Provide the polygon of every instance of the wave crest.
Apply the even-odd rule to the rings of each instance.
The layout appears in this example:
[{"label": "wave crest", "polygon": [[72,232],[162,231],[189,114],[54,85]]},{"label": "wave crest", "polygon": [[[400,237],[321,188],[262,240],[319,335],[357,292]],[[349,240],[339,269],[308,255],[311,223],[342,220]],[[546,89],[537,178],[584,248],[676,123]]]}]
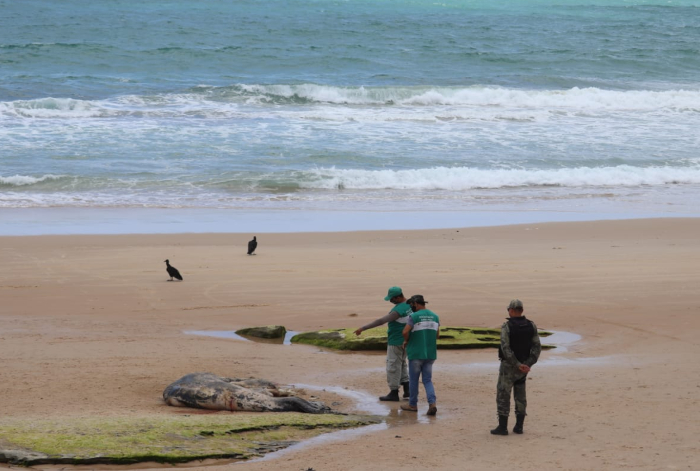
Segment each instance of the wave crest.
[{"label": "wave crest", "polygon": [[17,187],[34,185],[48,181],[53,181],[58,180],[65,177],[61,175],[56,175],[48,174],[40,177],[36,177],[21,175],[8,176],[6,177],[0,175],[0,187],[4,186],[9,187]]},{"label": "wave crest", "polygon": [[328,168],[320,168],[310,172],[308,180],[300,182],[300,187],[305,189],[406,190],[441,190],[460,191],[474,189],[497,189],[502,188],[555,186],[560,187],[602,187],[680,184],[700,184],[700,166],[688,168],[654,167],[641,168],[625,165],[595,168],[584,167],[564,169],[540,170],[514,169],[478,169],[466,167],[449,168],[445,167],[437,167],[422,169],[392,170],[359,170]]},{"label": "wave crest", "polygon": [[625,91],[608,90],[590,87],[555,90],[532,90],[482,86],[460,87],[340,87],[311,84],[293,85],[236,85],[228,87],[199,87],[195,90],[218,99],[280,104],[330,104],[384,106],[388,105],[415,106],[482,106],[512,108],[571,108],[589,110],[653,110],[663,108],[700,111],[700,90],[675,90],[655,91],[647,90]]},{"label": "wave crest", "polygon": [[677,90],[655,91],[650,90],[620,91],[591,88],[575,88],[564,90],[530,90],[480,86],[464,87],[341,87],[310,84],[288,85],[238,85],[223,87],[198,86],[180,93],[157,95],[129,95],[103,100],[84,100],[50,97],[38,99],[0,102],[0,118],[53,118],[170,117],[229,118],[233,117],[289,113],[297,117],[302,106],[307,114],[310,109],[327,109],[318,116],[330,117],[368,119],[365,109],[372,108],[370,116],[376,118],[376,110],[380,111],[379,120],[430,118],[500,119],[503,115],[531,119],[531,113],[599,113],[668,112],[675,113],[700,112],[700,90]]},{"label": "wave crest", "polygon": [[0,116],[5,115],[9,115],[14,117],[35,118],[61,118],[65,117],[74,118],[83,118],[98,117],[104,115],[104,110],[95,102],[84,100],[65,98],[58,98],[48,97],[44,98],[31,100],[21,100],[17,101],[0,103]]}]

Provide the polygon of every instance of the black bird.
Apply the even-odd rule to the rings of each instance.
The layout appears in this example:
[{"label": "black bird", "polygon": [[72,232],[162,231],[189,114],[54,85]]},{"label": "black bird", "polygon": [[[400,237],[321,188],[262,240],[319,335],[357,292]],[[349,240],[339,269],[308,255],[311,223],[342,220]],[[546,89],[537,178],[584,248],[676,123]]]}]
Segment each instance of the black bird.
[{"label": "black bird", "polygon": [[169,264],[169,260],[167,258],[165,261],[166,265],[166,269],[169,276],[170,276],[170,280],[167,281],[173,281],[173,277],[179,280],[183,280],[183,278],[178,270],[174,267]]},{"label": "black bird", "polygon": [[248,250],[247,254],[249,255],[253,255],[255,250],[257,246],[257,243],[256,236],[254,236],[253,240],[249,241],[248,244]]}]

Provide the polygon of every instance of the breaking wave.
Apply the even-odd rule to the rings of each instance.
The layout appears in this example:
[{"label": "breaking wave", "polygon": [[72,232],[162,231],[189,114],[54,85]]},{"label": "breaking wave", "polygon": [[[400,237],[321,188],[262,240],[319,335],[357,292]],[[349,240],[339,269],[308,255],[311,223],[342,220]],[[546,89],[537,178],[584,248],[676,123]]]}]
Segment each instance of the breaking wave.
[{"label": "breaking wave", "polygon": [[57,181],[66,177],[59,175],[52,175],[50,174],[37,177],[23,175],[5,176],[0,176],[0,188],[4,187],[8,188],[15,187],[24,187],[39,184],[44,182]]},{"label": "breaking wave", "polygon": [[661,111],[677,113],[700,112],[700,90],[676,90],[654,91],[649,90],[621,91],[592,88],[577,88],[557,90],[532,90],[477,86],[467,87],[340,87],[311,84],[289,85],[239,85],[224,87],[199,86],[179,93],[156,95],[127,95],[105,100],[84,100],[65,98],[47,98],[0,102],[0,118],[105,118],[126,116],[137,117],[170,117],[227,118],[259,111],[279,113],[323,106],[346,107],[343,116],[350,117],[359,109],[369,107],[389,110],[395,107],[434,115],[444,108],[463,109],[466,117],[491,116],[494,110],[536,110],[554,112],[639,112]]},{"label": "breaking wave", "polygon": [[595,88],[576,88],[560,90],[532,90],[477,86],[469,87],[338,87],[309,84],[295,85],[239,85],[221,88],[199,87],[199,92],[221,99],[242,99],[280,104],[291,103],[297,104],[322,103],[352,105],[395,105],[418,106],[450,105],[543,108],[554,108],[644,110],[667,108],[681,110],[700,110],[700,90],[634,91],[618,91]]},{"label": "breaking wave", "polygon": [[700,162],[690,162],[688,166],[680,167],[653,166],[639,167],[624,165],[609,167],[585,167],[550,169],[519,169],[455,167],[440,167],[394,170],[370,170],[323,167],[305,170],[269,172],[238,172],[209,176],[200,175],[192,179],[160,178],[156,175],[131,178],[102,176],[84,177],[61,175],[28,176],[24,175],[0,176],[0,186],[6,189],[76,193],[87,191],[134,191],[146,193],[172,190],[176,188],[183,194],[193,195],[203,192],[223,192],[231,194],[248,192],[261,193],[295,193],[316,190],[406,190],[419,191],[430,190],[463,191],[475,189],[487,189],[491,190],[528,187],[594,188],[615,187],[654,186],[676,184],[700,184]]},{"label": "breaking wave", "polygon": [[358,170],[329,168],[313,170],[309,180],[300,182],[300,188],[376,190],[384,189],[411,190],[443,190],[460,191],[474,189],[493,189],[532,186],[537,187],[549,186],[566,187],[604,187],[679,184],[700,184],[700,165],[688,168],[668,167],[648,167],[644,168],[622,165],[614,167],[588,168],[587,167],[545,170],[509,169],[479,169],[464,167],[453,168],[441,167],[422,169],[392,170]]}]

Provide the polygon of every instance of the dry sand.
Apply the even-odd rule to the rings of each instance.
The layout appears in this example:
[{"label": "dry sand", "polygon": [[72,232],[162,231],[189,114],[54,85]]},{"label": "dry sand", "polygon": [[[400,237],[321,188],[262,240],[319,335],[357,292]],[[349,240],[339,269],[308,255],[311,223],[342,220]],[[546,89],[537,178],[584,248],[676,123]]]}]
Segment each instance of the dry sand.
[{"label": "dry sand", "polygon": [[[529,414],[523,436],[493,437],[488,431],[495,426],[496,351],[440,351],[433,376],[438,398],[438,416],[428,419],[422,386],[418,416],[398,412],[392,403],[388,428],[299,448],[265,461],[235,465],[234,469],[335,470],[418,469],[535,470],[700,469],[700,353],[698,337],[700,322],[700,219],[659,219],[599,222],[532,224],[507,227],[417,231],[259,235],[258,256],[245,256],[246,234],[0,237],[0,414],[13,417],[105,416],[176,413],[160,401],[163,387],[188,372],[208,371],[227,376],[257,376],[285,383],[342,387],[376,396],[387,392],[382,354],[331,354],[314,347],[271,345],[183,334],[190,330],[233,330],[248,326],[280,324],[297,331],[359,326],[386,313],[390,305],[381,299],[390,285],[401,285],[408,294],[423,294],[445,325],[499,327],[506,315],[507,302],[516,296],[524,301],[526,314],[544,329],[577,333],[583,338],[563,351],[545,351],[528,381]],[[166,282],[165,258],[182,271],[185,282]],[[339,407],[349,411],[359,406],[346,397]]]}]

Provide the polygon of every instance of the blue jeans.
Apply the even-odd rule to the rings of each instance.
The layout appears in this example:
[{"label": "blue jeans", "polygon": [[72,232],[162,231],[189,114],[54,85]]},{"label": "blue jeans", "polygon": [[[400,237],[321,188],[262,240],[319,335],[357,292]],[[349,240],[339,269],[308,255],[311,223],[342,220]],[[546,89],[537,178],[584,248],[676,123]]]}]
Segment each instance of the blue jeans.
[{"label": "blue jeans", "polygon": [[419,379],[422,375],[422,381],[426,392],[427,398],[429,404],[436,404],[436,397],[434,387],[432,381],[432,369],[434,360],[425,360],[409,360],[409,390],[410,394],[409,403],[410,406],[417,407],[418,397],[418,389]]}]

